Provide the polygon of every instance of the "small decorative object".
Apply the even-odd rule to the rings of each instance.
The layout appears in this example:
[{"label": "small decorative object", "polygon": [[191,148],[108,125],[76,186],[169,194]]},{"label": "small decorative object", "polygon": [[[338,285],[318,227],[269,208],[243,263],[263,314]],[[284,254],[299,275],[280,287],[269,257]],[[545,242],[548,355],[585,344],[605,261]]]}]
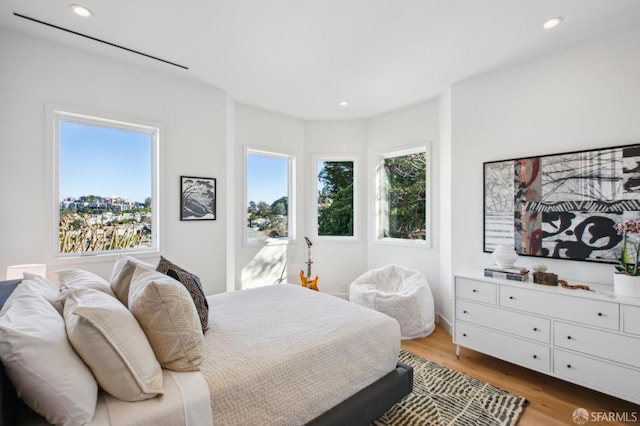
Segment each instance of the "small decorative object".
[{"label": "small decorative object", "polygon": [[216,178],[205,178],[181,176],[181,208],[180,221],[205,220],[216,220]]},{"label": "small decorative object", "polygon": [[534,264],[532,268],[534,272],[546,272],[548,268],[547,267],[545,264],[539,263],[538,264]]},{"label": "small decorative object", "polygon": [[574,290],[579,289],[588,291],[592,292],[596,292],[595,291],[589,288],[589,286],[581,284],[571,285],[565,280],[557,280],[558,284],[562,287],[570,290]]},{"label": "small decorative object", "polygon": [[623,236],[623,242],[620,254],[619,262],[616,266],[616,271],[614,274],[614,293],[625,296],[629,296],[640,297],[640,218],[627,219],[624,223],[615,223],[614,227],[618,235]]},{"label": "small decorative object", "polygon": [[306,263],[307,265],[307,276],[304,275],[304,271],[300,270],[299,274],[302,286],[317,291],[319,291],[317,284],[319,278],[316,274],[315,278],[311,279],[311,265],[313,262],[311,259],[311,248],[312,244],[310,240],[306,237],[304,237],[306,241],[308,249],[308,259]]},{"label": "small decorative object", "polygon": [[550,273],[544,272],[534,272],[533,277],[534,283],[539,284],[554,286],[558,286],[558,278],[557,274]]},{"label": "small decorative object", "polygon": [[514,263],[519,258],[517,254],[512,246],[504,245],[498,245],[493,252],[492,257],[497,266],[504,269],[513,267]]}]

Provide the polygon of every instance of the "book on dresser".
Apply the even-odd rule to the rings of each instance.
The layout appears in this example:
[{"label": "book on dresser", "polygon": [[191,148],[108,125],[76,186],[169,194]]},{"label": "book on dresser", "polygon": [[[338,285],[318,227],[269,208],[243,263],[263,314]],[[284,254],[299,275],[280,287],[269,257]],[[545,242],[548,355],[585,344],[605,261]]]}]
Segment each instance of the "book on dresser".
[{"label": "book on dresser", "polygon": [[493,278],[504,279],[514,281],[524,282],[528,281],[529,277],[529,271],[525,268],[501,268],[494,265],[489,267],[484,268],[484,276]]}]

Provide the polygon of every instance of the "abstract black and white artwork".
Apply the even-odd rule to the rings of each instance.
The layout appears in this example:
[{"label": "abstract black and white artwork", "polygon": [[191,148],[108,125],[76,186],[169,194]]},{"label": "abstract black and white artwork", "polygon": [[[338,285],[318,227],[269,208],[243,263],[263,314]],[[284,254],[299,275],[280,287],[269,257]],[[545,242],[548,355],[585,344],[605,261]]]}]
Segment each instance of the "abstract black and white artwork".
[{"label": "abstract black and white artwork", "polygon": [[206,178],[181,176],[181,207],[180,220],[184,221],[203,220],[216,220],[216,178]]},{"label": "abstract black and white artwork", "polygon": [[620,253],[623,238],[617,234],[613,225],[631,218],[640,217],[640,144],[617,147],[507,160],[484,163],[484,252],[492,252],[499,243],[513,246],[519,255],[611,263],[615,263]]}]

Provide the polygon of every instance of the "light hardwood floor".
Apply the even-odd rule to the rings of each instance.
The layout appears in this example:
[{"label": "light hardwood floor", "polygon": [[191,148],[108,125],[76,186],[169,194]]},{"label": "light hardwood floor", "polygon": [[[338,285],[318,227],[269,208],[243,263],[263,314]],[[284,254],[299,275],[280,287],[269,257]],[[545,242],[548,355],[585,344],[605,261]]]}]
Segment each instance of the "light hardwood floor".
[{"label": "light hardwood floor", "polygon": [[[519,423],[520,426],[575,425],[571,416],[576,408],[584,408],[590,412],[599,412],[607,413],[614,412],[621,413],[631,419],[634,411],[640,425],[640,406],[635,404],[512,364],[462,347],[459,361],[455,355],[455,346],[450,335],[441,327],[437,326],[433,334],[425,338],[402,341],[403,349],[444,366],[460,371],[478,379],[487,382],[518,395],[526,398],[529,402]],[[607,421],[597,423],[589,421],[586,426],[597,424],[608,425],[627,425],[635,423]]]}]

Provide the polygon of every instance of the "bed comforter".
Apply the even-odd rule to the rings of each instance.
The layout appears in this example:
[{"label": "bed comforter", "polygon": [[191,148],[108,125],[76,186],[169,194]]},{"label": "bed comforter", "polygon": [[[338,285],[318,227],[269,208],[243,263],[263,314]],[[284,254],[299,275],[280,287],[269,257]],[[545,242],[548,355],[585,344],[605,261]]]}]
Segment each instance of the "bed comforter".
[{"label": "bed comforter", "polygon": [[397,321],[385,315],[335,297],[290,284],[280,284],[267,287],[208,296],[210,311],[209,321],[210,329],[205,335],[201,370],[209,386],[214,425],[293,425],[306,423],[385,375],[395,368],[400,348],[400,331]]}]

